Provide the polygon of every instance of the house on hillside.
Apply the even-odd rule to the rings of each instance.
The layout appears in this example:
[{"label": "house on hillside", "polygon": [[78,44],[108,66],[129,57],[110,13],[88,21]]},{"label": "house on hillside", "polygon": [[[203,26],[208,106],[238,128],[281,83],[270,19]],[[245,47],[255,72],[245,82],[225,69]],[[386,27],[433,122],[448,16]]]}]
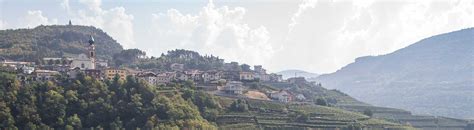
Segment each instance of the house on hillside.
[{"label": "house on hillside", "polygon": [[265,74],[257,73],[255,75],[255,79],[258,79],[260,81],[266,82],[270,81],[271,78],[269,74]]},{"label": "house on hillside", "polygon": [[183,71],[184,69],[184,64],[174,63],[170,65],[171,70],[176,71]]},{"label": "house on hillside", "polygon": [[223,67],[225,71],[240,71],[239,67],[240,69],[240,67],[238,63],[239,62],[232,62],[228,63],[224,63]]},{"label": "house on hillside", "polygon": [[98,69],[86,69],[85,71],[84,69],[84,74],[87,76],[89,76],[96,79],[102,79],[102,71]]},{"label": "house on hillside", "polygon": [[250,81],[255,80],[255,74],[251,72],[239,72],[239,79],[242,81]]},{"label": "house on hillside", "polygon": [[239,71],[224,71],[223,74],[224,75],[220,78],[225,79],[230,81],[235,80],[233,81],[240,80],[240,78]]},{"label": "house on hillside", "polygon": [[295,99],[299,101],[305,101],[306,99],[306,98],[303,94],[299,94],[295,96]]},{"label": "house on hillside", "polygon": [[275,74],[273,73],[269,75],[270,81],[271,82],[282,82],[283,80],[282,75],[278,74]]},{"label": "house on hillside", "polygon": [[293,95],[289,92],[285,90],[281,90],[279,91],[274,93],[270,93],[270,98],[274,100],[278,100],[276,101],[287,103],[292,101],[292,97]]},{"label": "house on hillside", "polygon": [[266,74],[266,70],[261,66],[263,65],[255,65],[254,68],[254,72],[257,74]]},{"label": "house on hillside", "polygon": [[54,80],[55,78],[55,76],[60,75],[60,73],[56,71],[46,70],[35,70],[33,74],[35,75],[34,81],[35,80],[39,81],[43,81]]},{"label": "house on hillside", "polygon": [[30,74],[34,72],[35,68],[36,67],[32,67],[24,65],[19,68],[23,71],[21,72],[25,74]]},{"label": "house on hillside", "polygon": [[202,76],[203,82],[207,83],[213,81],[217,81],[221,79],[222,75],[223,75],[221,71],[213,70],[209,71],[207,71],[202,74]]},{"label": "house on hillside", "polygon": [[185,74],[189,77],[190,80],[197,81],[201,81],[202,79],[202,74],[203,72],[199,70],[187,70],[186,72],[185,70]]},{"label": "house on hillside", "polygon": [[156,81],[156,83],[160,85],[163,84],[163,85],[169,83],[176,78],[176,73],[172,72],[165,72],[157,74]]},{"label": "house on hillside", "polygon": [[70,70],[66,73],[68,77],[68,78],[72,79],[76,79],[79,73],[81,73],[81,72],[80,68],[75,68]]},{"label": "house on hillside", "polygon": [[97,59],[96,63],[96,67],[99,68],[107,68],[108,66],[108,61],[106,60]]},{"label": "house on hillside", "polygon": [[125,80],[127,75],[128,71],[124,69],[112,68],[108,68],[106,69],[105,70],[105,77],[109,80],[113,80],[116,75],[118,75],[121,80]]},{"label": "house on hillside", "polygon": [[244,89],[243,87],[243,83],[238,81],[229,81],[231,82],[227,82],[226,86],[223,89],[224,92],[228,94],[238,94],[238,95],[242,94]]},{"label": "house on hillside", "polygon": [[304,77],[292,77],[294,78],[289,78],[286,80],[290,83],[294,83],[298,84],[305,83],[307,82]]},{"label": "house on hillside", "polygon": [[177,72],[176,75],[175,80],[180,81],[185,81],[190,79],[188,75],[186,73],[182,72]]},{"label": "house on hillside", "polygon": [[157,75],[155,73],[151,72],[143,72],[138,74],[137,73],[137,77],[142,80],[146,81],[150,84],[154,85],[157,84]]}]

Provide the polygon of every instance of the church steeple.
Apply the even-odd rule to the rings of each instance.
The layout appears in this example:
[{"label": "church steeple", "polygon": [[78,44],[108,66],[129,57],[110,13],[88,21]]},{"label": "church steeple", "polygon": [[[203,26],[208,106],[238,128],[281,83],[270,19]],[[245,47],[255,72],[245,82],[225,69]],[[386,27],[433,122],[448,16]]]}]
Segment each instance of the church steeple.
[{"label": "church steeple", "polygon": [[96,42],[95,41],[92,35],[90,35],[90,37],[89,41],[88,41],[90,45],[92,45]]},{"label": "church steeple", "polygon": [[92,35],[90,35],[90,38],[88,42],[89,42],[89,47],[88,49],[89,53],[89,57],[92,63],[92,69],[95,69],[96,58],[95,49],[95,44],[94,46],[95,41]]}]

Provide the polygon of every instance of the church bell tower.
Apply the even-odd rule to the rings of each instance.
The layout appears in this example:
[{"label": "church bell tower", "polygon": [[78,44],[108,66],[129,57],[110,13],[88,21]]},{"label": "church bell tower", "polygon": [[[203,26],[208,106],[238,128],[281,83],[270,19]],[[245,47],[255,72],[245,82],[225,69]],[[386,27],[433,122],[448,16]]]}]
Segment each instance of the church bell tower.
[{"label": "church bell tower", "polygon": [[88,56],[91,61],[91,66],[92,68],[90,69],[95,69],[96,61],[95,47],[95,43],[94,39],[92,35],[90,35],[90,38],[88,42],[89,42],[89,49],[88,47],[89,54]]}]

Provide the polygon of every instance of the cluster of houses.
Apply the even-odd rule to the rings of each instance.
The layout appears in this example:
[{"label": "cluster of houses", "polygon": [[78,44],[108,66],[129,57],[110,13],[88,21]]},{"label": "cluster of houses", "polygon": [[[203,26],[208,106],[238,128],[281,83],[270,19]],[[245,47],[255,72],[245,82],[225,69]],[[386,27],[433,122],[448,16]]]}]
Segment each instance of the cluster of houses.
[{"label": "cluster of houses", "polygon": [[[169,66],[170,70],[169,71],[149,70],[142,70],[127,68],[119,68],[109,67],[107,63],[109,61],[101,60],[96,58],[94,38],[91,36],[88,42],[87,53],[78,55],[74,58],[43,58],[40,65],[37,65],[33,62],[20,62],[12,61],[0,58],[0,66],[17,72],[17,78],[24,83],[27,83],[31,81],[42,81],[55,80],[60,75],[67,75],[67,77],[72,79],[76,78],[79,73],[83,73],[88,76],[98,79],[105,80],[111,80],[118,76],[119,79],[124,80],[129,75],[145,81],[153,85],[164,85],[176,81],[193,81],[198,89],[208,90],[212,91],[219,90],[227,94],[238,95],[242,94],[245,89],[244,84],[246,82],[260,81],[261,82],[283,82],[282,75],[274,74],[268,74],[264,68],[260,65],[253,66],[253,70],[246,70],[246,71],[231,69],[235,66],[239,66],[237,62],[225,63],[223,69],[219,70],[209,70],[185,69],[185,64],[174,63]],[[301,99],[301,96],[293,95],[287,91],[283,90],[282,91],[274,92],[268,94],[270,98],[282,102],[288,102],[294,99]],[[293,82],[297,81],[287,80]],[[298,80],[302,79],[294,79]]]}]

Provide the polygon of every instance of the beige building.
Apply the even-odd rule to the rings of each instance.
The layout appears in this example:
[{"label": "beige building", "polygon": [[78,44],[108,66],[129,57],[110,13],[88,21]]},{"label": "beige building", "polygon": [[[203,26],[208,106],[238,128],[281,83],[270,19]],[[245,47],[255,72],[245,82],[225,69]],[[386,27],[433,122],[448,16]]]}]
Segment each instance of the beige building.
[{"label": "beige building", "polygon": [[126,72],[128,71],[124,69],[120,69],[108,68],[107,70],[106,68],[104,75],[105,73],[105,77],[109,80],[112,80],[115,76],[116,75],[118,74],[121,80],[125,80],[128,72]]},{"label": "beige building", "polygon": [[53,80],[55,78],[53,77],[60,74],[60,73],[56,71],[46,70],[35,70],[34,73],[36,75],[35,79],[41,81]]},{"label": "beige building", "polygon": [[242,81],[248,81],[256,79],[255,78],[255,74],[252,72],[240,72],[239,75],[240,78],[238,78]]}]

